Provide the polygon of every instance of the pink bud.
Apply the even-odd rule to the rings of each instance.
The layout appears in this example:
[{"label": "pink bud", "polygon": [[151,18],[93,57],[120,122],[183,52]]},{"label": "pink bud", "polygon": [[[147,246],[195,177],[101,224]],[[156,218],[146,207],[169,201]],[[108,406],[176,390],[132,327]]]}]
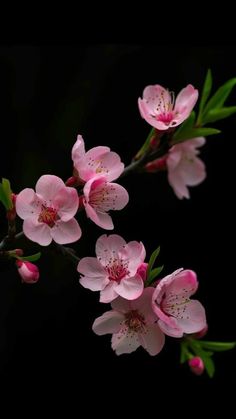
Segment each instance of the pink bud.
[{"label": "pink bud", "polygon": [[22,282],[28,283],[30,284],[35,283],[38,281],[39,277],[39,272],[38,267],[30,262],[26,261],[17,260],[16,262],[17,268],[18,266],[18,271],[22,279]]},{"label": "pink bud", "polygon": [[200,357],[196,356],[197,357],[194,357],[188,361],[189,366],[192,372],[196,375],[201,375],[203,373],[204,369],[204,365],[203,361]]},{"label": "pink bud", "polygon": [[66,182],[65,183],[66,186],[70,187],[77,186],[77,177],[73,176],[69,178],[68,178]]},{"label": "pink bud", "polygon": [[150,173],[154,173],[161,170],[165,170],[166,168],[166,162],[167,158],[165,155],[164,157],[154,160],[146,164],[145,167],[146,171]]},{"label": "pink bud", "polygon": [[139,274],[144,282],[145,282],[147,273],[148,263],[142,262],[137,271],[137,274]]}]

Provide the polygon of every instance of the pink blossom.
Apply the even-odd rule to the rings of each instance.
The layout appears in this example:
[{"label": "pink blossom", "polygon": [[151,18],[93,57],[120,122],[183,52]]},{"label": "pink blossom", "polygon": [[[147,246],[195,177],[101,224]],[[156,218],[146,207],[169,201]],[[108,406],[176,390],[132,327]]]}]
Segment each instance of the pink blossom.
[{"label": "pink blossom", "polygon": [[198,300],[190,300],[190,296],[195,293],[198,287],[198,283],[195,271],[179,269],[158,282],[157,286],[153,295],[153,307],[154,311],[159,318],[158,322],[159,326],[164,333],[170,336],[177,337],[182,337],[184,333],[188,334],[195,333],[203,329],[206,325],[205,309]]},{"label": "pink blossom", "polygon": [[198,137],[173,146],[170,150],[166,160],[168,172],[168,180],[176,195],[179,199],[188,198],[190,197],[189,192],[187,186],[195,186],[201,183],[206,177],[205,164],[197,157],[200,151],[196,148],[203,146],[205,143],[205,138],[202,137]]},{"label": "pink blossom", "polygon": [[121,210],[127,205],[129,198],[128,194],[125,188],[115,183],[108,183],[105,177],[97,177],[93,178],[86,183],[84,187],[84,195],[83,202],[87,216],[96,224],[101,227],[108,230],[113,229],[114,227],[111,217],[108,213],[109,210]]},{"label": "pink blossom", "polygon": [[145,282],[147,278],[147,275],[148,263],[142,262],[144,263],[140,263],[142,264],[138,267],[137,274],[139,274],[143,280]]},{"label": "pink blossom", "polygon": [[16,204],[16,211],[19,217],[24,220],[23,229],[25,236],[31,240],[43,246],[49,245],[52,240],[60,244],[72,243],[78,240],[81,236],[81,230],[77,221],[73,218],[78,209],[79,201],[77,192],[74,188],[66,187],[63,181],[59,178],[53,175],[45,175],[40,177],[36,185],[36,192],[32,189],[26,188],[17,195]]},{"label": "pink blossom", "polygon": [[197,356],[195,357],[194,357],[188,361],[189,366],[192,372],[196,375],[201,375],[204,371],[205,368],[203,360],[199,357]]},{"label": "pink blossom", "polygon": [[156,317],[152,310],[151,303],[154,288],[149,287],[144,289],[143,294],[137,299],[132,301],[128,301],[120,297],[111,303],[113,310],[105,312],[103,315],[96,319],[92,327],[94,332],[99,335],[103,335],[109,333],[113,334],[112,339],[112,347],[118,355],[125,353],[130,353],[134,351],[141,345],[149,354],[153,356],[158,354],[164,346],[165,338],[156,321]]},{"label": "pink blossom", "polygon": [[17,260],[16,262],[17,268],[18,266],[18,271],[21,277],[22,281],[23,282],[31,284],[37,282],[39,278],[39,272],[38,267],[30,262],[26,261]]},{"label": "pink blossom", "polygon": [[106,178],[107,181],[112,181],[116,179],[120,176],[124,169],[124,164],[122,163],[118,154],[114,152],[110,151],[110,147],[102,146],[95,147],[86,152],[85,153],[84,141],[81,135],[78,135],[77,140],[72,149],[72,158],[75,168],[78,173],[79,178],[86,182],[91,179],[98,175],[101,175]]},{"label": "pink blossom", "polygon": [[145,88],[143,94],[143,99],[139,98],[138,103],[141,116],[153,127],[159,130],[165,130],[171,127],[175,127],[177,126],[187,119],[196,103],[198,96],[198,90],[189,84],[183,89],[179,93],[175,101],[173,93],[170,92],[166,89],[159,85],[150,85]]},{"label": "pink blossom", "polygon": [[143,244],[136,241],[132,241],[127,244],[123,238],[115,234],[109,236],[103,235],[96,241],[96,253],[97,257],[84,257],[79,263],[77,269],[82,275],[80,279],[81,285],[93,291],[100,291],[100,302],[108,303],[120,296],[126,299],[131,300],[138,298],[142,294],[144,286],[143,279],[137,272],[138,268],[144,261],[146,252]]}]

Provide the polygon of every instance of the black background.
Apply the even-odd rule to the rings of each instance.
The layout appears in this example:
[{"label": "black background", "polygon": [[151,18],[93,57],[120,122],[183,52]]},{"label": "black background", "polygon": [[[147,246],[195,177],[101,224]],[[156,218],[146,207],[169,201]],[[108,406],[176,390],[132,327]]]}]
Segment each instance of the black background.
[{"label": "black background", "polygon": [[[137,100],[146,85],[158,83],[177,92],[189,83],[200,89],[208,67],[212,69],[215,89],[228,79],[236,76],[236,49],[233,45],[197,46],[192,47],[159,45],[152,46],[107,44],[86,46],[66,45],[36,46],[6,46],[0,48],[0,81],[1,131],[0,171],[3,177],[9,178],[16,193],[26,187],[33,187],[42,174],[54,174],[66,180],[71,174],[71,149],[78,133],[83,134],[87,149],[97,145],[107,145],[119,154],[127,165],[148,134],[149,127],[139,114]],[[99,337],[93,334],[90,327],[96,317],[109,308],[98,303],[98,294],[81,288],[75,266],[47,247],[38,263],[41,272],[40,281],[35,285],[22,285],[13,265],[2,264],[0,284],[0,375],[3,387],[9,394],[22,392],[28,399],[34,394],[41,400],[48,398],[57,405],[62,401],[70,405],[86,406],[89,412],[91,405],[83,400],[88,393],[105,414],[107,397],[114,398],[116,408],[122,410],[124,400],[137,407],[142,398],[155,401],[167,395],[179,395],[179,406],[187,396],[193,399],[193,406],[202,405],[211,394],[213,400],[229,406],[231,388],[235,382],[235,351],[215,355],[216,370],[215,379],[192,376],[187,367],[179,365],[179,347],[177,341],[168,337],[163,351],[154,359],[140,349],[131,355],[115,356],[111,349],[109,336]],[[234,196],[235,186],[236,116],[216,124],[223,134],[208,138],[201,155],[206,164],[208,176],[204,183],[190,190],[191,200],[178,201],[168,184],[165,175],[131,175],[121,181],[130,193],[130,204],[122,211],[113,213],[115,232],[127,240],[142,240],[149,255],[160,243],[161,247],[160,263],[165,264],[164,275],[180,267],[193,269],[197,272],[200,283],[198,297],[206,307],[209,327],[208,340],[235,340],[235,243],[235,211]],[[80,222],[83,232],[82,238],[75,246],[80,257],[93,256],[96,239],[104,232],[80,213]],[[21,244],[27,254],[38,250],[37,245],[21,240]],[[2,237],[7,233],[4,212],[1,208],[0,228]],[[229,105],[236,105],[236,92],[228,100]]]}]

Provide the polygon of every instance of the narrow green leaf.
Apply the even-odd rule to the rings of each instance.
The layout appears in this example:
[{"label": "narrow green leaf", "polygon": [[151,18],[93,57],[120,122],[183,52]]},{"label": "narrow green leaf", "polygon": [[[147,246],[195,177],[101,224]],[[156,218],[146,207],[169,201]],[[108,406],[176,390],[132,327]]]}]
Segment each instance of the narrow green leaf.
[{"label": "narrow green leaf", "polygon": [[160,274],[164,267],[164,265],[161,266],[156,268],[152,270],[151,271],[148,278],[146,282],[147,285],[150,285],[153,281],[154,280],[156,279],[159,274]]},{"label": "narrow green leaf", "polygon": [[206,371],[208,374],[211,379],[214,375],[215,371],[215,366],[214,362],[211,357],[204,357],[203,359],[202,357],[205,367]]},{"label": "narrow green leaf", "polygon": [[194,111],[192,111],[190,115],[180,126],[175,132],[173,136],[174,141],[177,138],[181,138],[181,135],[183,135],[185,131],[189,131],[189,129],[194,127],[195,120],[195,116],[196,116]]},{"label": "narrow green leaf", "polygon": [[136,155],[135,158],[137,160],[148,150],[150,143],[150,141],[153,136],[155,132],[155,128],[152,128],[148,135],[148,136],[141,148]]},{"label": "narrow green leaf", "polygon": [[39,252],[35,254],[30,256],[21,257],[17,257],[17,259],[24,261],[26,261],[33,262],[38,260],[41,256],[41,252]]},{"label": "narrow green leaf", "polygon": [[190,128],[190,129],[185,131],[181,134],[175,137],[174,135],[173,139],[172,144],[175,144],[201,136],[205,137],[211,135],[219,134],[222,131],[212,128],[206,128],[202,127],[204,128]]},{"label": "narrow green leaf", "polygon": [[235,113],[236,113],[236,106],[231,106],[233,107],[225,107],[217,109],[213,109],[209,110],[209,111],[204,118],[203,123],[204,124],[206,124],[210,122],[214,122],[228,117]]},{"label": "narrow green leaf", "polygon": [[204,84],[201,97],[199,108],[199,112],[197,120],[197,124],[200,125],[201,123],[201,119],[203,111],[205,104],[207,101],[211,91],[212,87],[212,74],[210,69],[208,69]]},{"label": "narrow green leaf", "polygon": [[232,79],[228,80],[225,84],[221,86],[211,98],[208,102],[204,110],[203,115],[203,119],[207,115],[209,111],[216,108],[220,108],[223,106],[231,91],[236,84],[236,77]]},{"label": "narrow green leaf", "polygon": [[4,193],[6,198],[7,206],[6,208],[7,210],[11,210],[13,207],[11,196],[12,193],[10,183],[8,179],[3,178],[2,181],[2,189]]},{"label": "narrow green leaf", "polygon": [[0,200],[6,209],[7,211],[8,207],[8,201],[5,195],[5,193],[3,189],[1,182],[0,184]]},{"label": "narrow green leaf", "polygon": [[160,245],[152,254],[148,263],[147,276],[147,281],[149,278],[149,276],[153,266],[156,260],[156,259],[160,252]]},{"label": "narrow green leaf", "polygon": [[201,345],[202,348],[207,349],[214,351],[225,351],[233,349],[235,346],[236,348],[236,343],[234,342],[219,342],[203,341],[199,341]]},{"label": "narrow green leaf", "polygon": [[182,364],[188,360],[189,359],[188,354],[187,347],[186,349],[186,344],[183,342],[181,342],[180,349],[180,363]]}]

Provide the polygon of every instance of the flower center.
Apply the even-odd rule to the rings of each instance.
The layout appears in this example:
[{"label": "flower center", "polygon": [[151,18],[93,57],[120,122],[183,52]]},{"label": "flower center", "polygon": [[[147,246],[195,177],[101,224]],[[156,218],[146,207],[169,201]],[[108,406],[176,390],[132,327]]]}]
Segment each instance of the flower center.
[{"label": "flower center", "polygon": [[141,314],[136,310],[131,310],[125,314],[126,320],[125,318],[125,323],[129,330],[136,332],[142,332],[146,324],[144,316]]},{"label": "flower center", "polygon": [[119,283],[123,278],[129,274],[129,272],[127,268],[127,263],[124,263],[120,260],[115,259],[109,263],[106,267],[106,270],[109,276],[109,280],[111,280],[115,281]]},{"label": "flower center", "polygon": [[171,110],[170,112],[163,112],[158,115],[157,116],[156,118],[157,120],[162,122],[168,125],[173,119],[174,118],[174,114]]},{"label": "flower center", "polygon": [[48,225],[50,226],[48,227],[52,227],[55,225],[55,221],[59,219],[56,209],[42,205],[41,210],[41,212],[38,219],[39,222],[42,222]]}]

